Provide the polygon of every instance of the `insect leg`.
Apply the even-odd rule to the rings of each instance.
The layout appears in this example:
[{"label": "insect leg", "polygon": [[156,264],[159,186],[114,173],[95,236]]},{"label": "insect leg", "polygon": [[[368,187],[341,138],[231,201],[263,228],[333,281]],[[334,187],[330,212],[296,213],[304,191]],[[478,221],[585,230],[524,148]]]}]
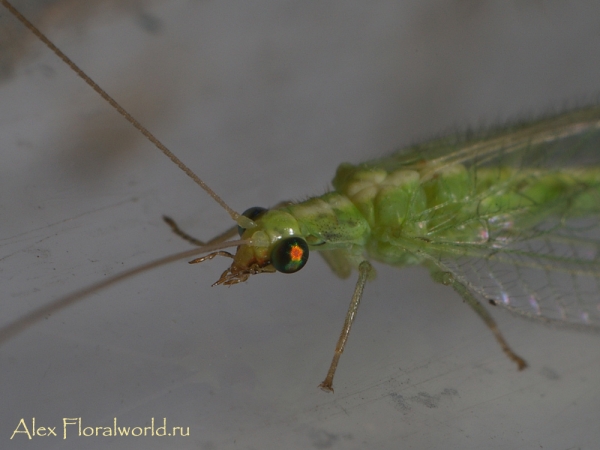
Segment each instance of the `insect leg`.
[{"label": "insect leg", "polygon": [[338,340],[333,358],[325,380],[318,386],[323,390],[327,392],[333,392],[332,382],[340,357],[343,352],[349,335],[350,329],[355,318],[365,285],[368,278],[373,269],[370,263],[366,261],[362,261],[359,266],[359,275],[347,314],[345,320],[342,331]]},{"label": "insect leg", "polygon": [[[212,239],[206,242],[197,239],[183,231],[179,227],[173,219],[167,216],[163,216],[163,220],[169,225],[175,234],[194,245],[201,246],[205,246],[211,244],[217,244],[223,242],[237,234],[238,225],[237,225],[229,229]],[[232,258],[234,257],[231,253],[223,251],[217,251],[196,259],[189,261],[189,264],[196,264],[212,259],[216,256],[224,256]]]},{"label": "insect leg", "polygon": [[351,275],[354,265],[352,259],[348,257],[348,252],[340,249],[332,249],[318,252],[330,268],[339,278],[346,279]]},{"label": "insect leg", "polygon": [[485,308],[468,289],[468,288],[454,278],[450,273],[446,272],[442,273],[438,272],[433,278],[445,285],[450,285],[479,316],[485,323],[492,332],[506,355],[517,364],[519,370],[524,370],[527,366],[526,361],[515,353],[510,347],[502,335],[495,321]]},{"label": "insect leg", "polygon": [[238,229],[237,225],[232,227],[228,229],[224,232],[206,242],[197,239],[180,229],[176,222],[171,218],[167,216],[163,216],[163,220],[168,224],[173,232],[180,237],[194,245],[199,246],[203,246],[223,242],[232,237],[236,235]]},{"label": "insect leg", "polygon": [[[202,241],[188,234],[179,227],[175,221],[175,220],[168,216],[163,215],[163,220],[168,224],[172,231],[175,234],[194,245],[201,246],[223,242],[237,235],[238,234],[239,226],[235,225],[217,236],[207,241]],[[277,209],[290,204],[290,201],[282,201],[270,209]]]}]

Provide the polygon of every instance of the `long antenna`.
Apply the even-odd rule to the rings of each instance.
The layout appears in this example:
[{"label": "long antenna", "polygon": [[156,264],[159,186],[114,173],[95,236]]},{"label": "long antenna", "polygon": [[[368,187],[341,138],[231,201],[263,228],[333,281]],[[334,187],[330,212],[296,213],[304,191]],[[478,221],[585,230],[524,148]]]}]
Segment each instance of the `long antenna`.
[{"label": "long antenna", "polygon": [[27,19],[10,3],[6,0],[0,0],[3,6],[33,33],[55,54],[64,62],[95,91],[139,131],[178,167],[200,186],[209,195],[223,208],[227,211],[233,220],[237,221],[240,215],[226,204],[212,189],[189,168],[146,128],[95,82],[53,43],[36,27]]},{"label": "long antenna", "polygon": [[249,240],[231,240],[233,241],[220,242],[174,254],[143,264],[112,276],[58,299],[53,301],[30,312],[13,322],[0,328],[0,345],[2,345],[13,337],[34,324],[61,310],[62,310],[82,300],[88,296],[115,284],[144,272],[179,260],[225,248],[248,244]]}]

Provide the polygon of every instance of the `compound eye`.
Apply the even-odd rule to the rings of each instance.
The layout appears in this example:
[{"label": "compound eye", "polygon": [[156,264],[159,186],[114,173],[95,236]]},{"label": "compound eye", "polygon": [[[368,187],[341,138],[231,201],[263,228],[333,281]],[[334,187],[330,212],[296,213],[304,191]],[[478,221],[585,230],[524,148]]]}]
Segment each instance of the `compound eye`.
[{"label": "compound eye", "polygon": [[277,271],[284,273],[293,273],[298,271],[304,267],[308,259],[309,253],[308,245],[304,239],[297,237],[290,237],[281,240],[275,244],[271,254],[271,263]]},{"label": "compound eye", "polygon": [[[249,208],[242,213],[242,215],[254,221],[267,211],[269,211],[265,208],[259,207],[254,206],[256,207],[253,207]],[[240,227],[238,224],[238,232],[241,237],[246,230],[247,229]]]}]

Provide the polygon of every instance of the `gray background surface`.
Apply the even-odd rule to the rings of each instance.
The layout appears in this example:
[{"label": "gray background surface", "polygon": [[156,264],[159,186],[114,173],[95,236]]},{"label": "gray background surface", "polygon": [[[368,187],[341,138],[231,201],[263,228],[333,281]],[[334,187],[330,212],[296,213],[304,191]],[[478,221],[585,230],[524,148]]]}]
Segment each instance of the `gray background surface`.
[{"label": "gray background surface", "polygon": [[[264,275],[232,288],[210,288],[228,262],[219,259],[197,267],[177,262],[103,291],[29,329],[0,348],[0,440],[2,448],[171,449],[271,448],[554,449],[596,448],[600,439],[600,337],[544,328],[504,314],[495,314],[507,339],[532,367],[520,374],[504,356],[486,328],[450,289],[435,285],[422,268],[395,269],[378,265],[378,280],[369,284],[330,396],[316,389],[326,372],[355,281],[338,281],[316,254],[297,275]],[[600,6],[598,2],[388,1],[281,2],[280,1],[19,2],[52,39],[237,210],[323,193],[341,161],[358,162],[383,155],[401,146],[443,133],[540,113],[593,100],[600,90]],[[1,45],[0,124],[0,231],[1,323],[6,324],[33,308],[119,271],[189,247],[162,224],[161,214],[169,214],[200,239],[212,237],[231,224],[226,214],[49,53],[0,10]],[[120,425],[147,426],[152,417],[174,426],[190,426],[190,438],[38,438],[10,437],[21,418],[44,426],[59,426],[63,417],[81,417],[84,426],[109,426],[116,416]]]}]

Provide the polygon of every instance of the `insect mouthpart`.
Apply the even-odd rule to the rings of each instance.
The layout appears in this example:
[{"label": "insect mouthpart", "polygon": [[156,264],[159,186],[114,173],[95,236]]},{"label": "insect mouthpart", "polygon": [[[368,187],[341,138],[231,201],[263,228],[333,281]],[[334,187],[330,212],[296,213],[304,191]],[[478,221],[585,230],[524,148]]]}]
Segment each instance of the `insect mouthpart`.
[{"label": "insect mouthpart", "polygon": [[234,255],[226,251],[216,251],[204,256],[195,259],[189,262],[189,264],[196,264],[211,260],[217,256],[228,257],[234,259],[230,267],[224,271],[220,277],[212,286],[221,285],[231,285],[246,281],[250,275],[262,273],[273,273],[277,271],[266,257],[260,261],[253,252],[257,249],[248,245],[243,245],[238,247],[238,251]]},{"label": "insect mouthpart", "polygon": [[270,264],[263,266],[257,263],[252,264],[247,267],[240,267],[234,262],[230,267],[223,272],[221,276],[212,286],[221,285],[231,285],[246,281],[250,275],[254,275],[262,273],[273,273],[277,270]]}]

